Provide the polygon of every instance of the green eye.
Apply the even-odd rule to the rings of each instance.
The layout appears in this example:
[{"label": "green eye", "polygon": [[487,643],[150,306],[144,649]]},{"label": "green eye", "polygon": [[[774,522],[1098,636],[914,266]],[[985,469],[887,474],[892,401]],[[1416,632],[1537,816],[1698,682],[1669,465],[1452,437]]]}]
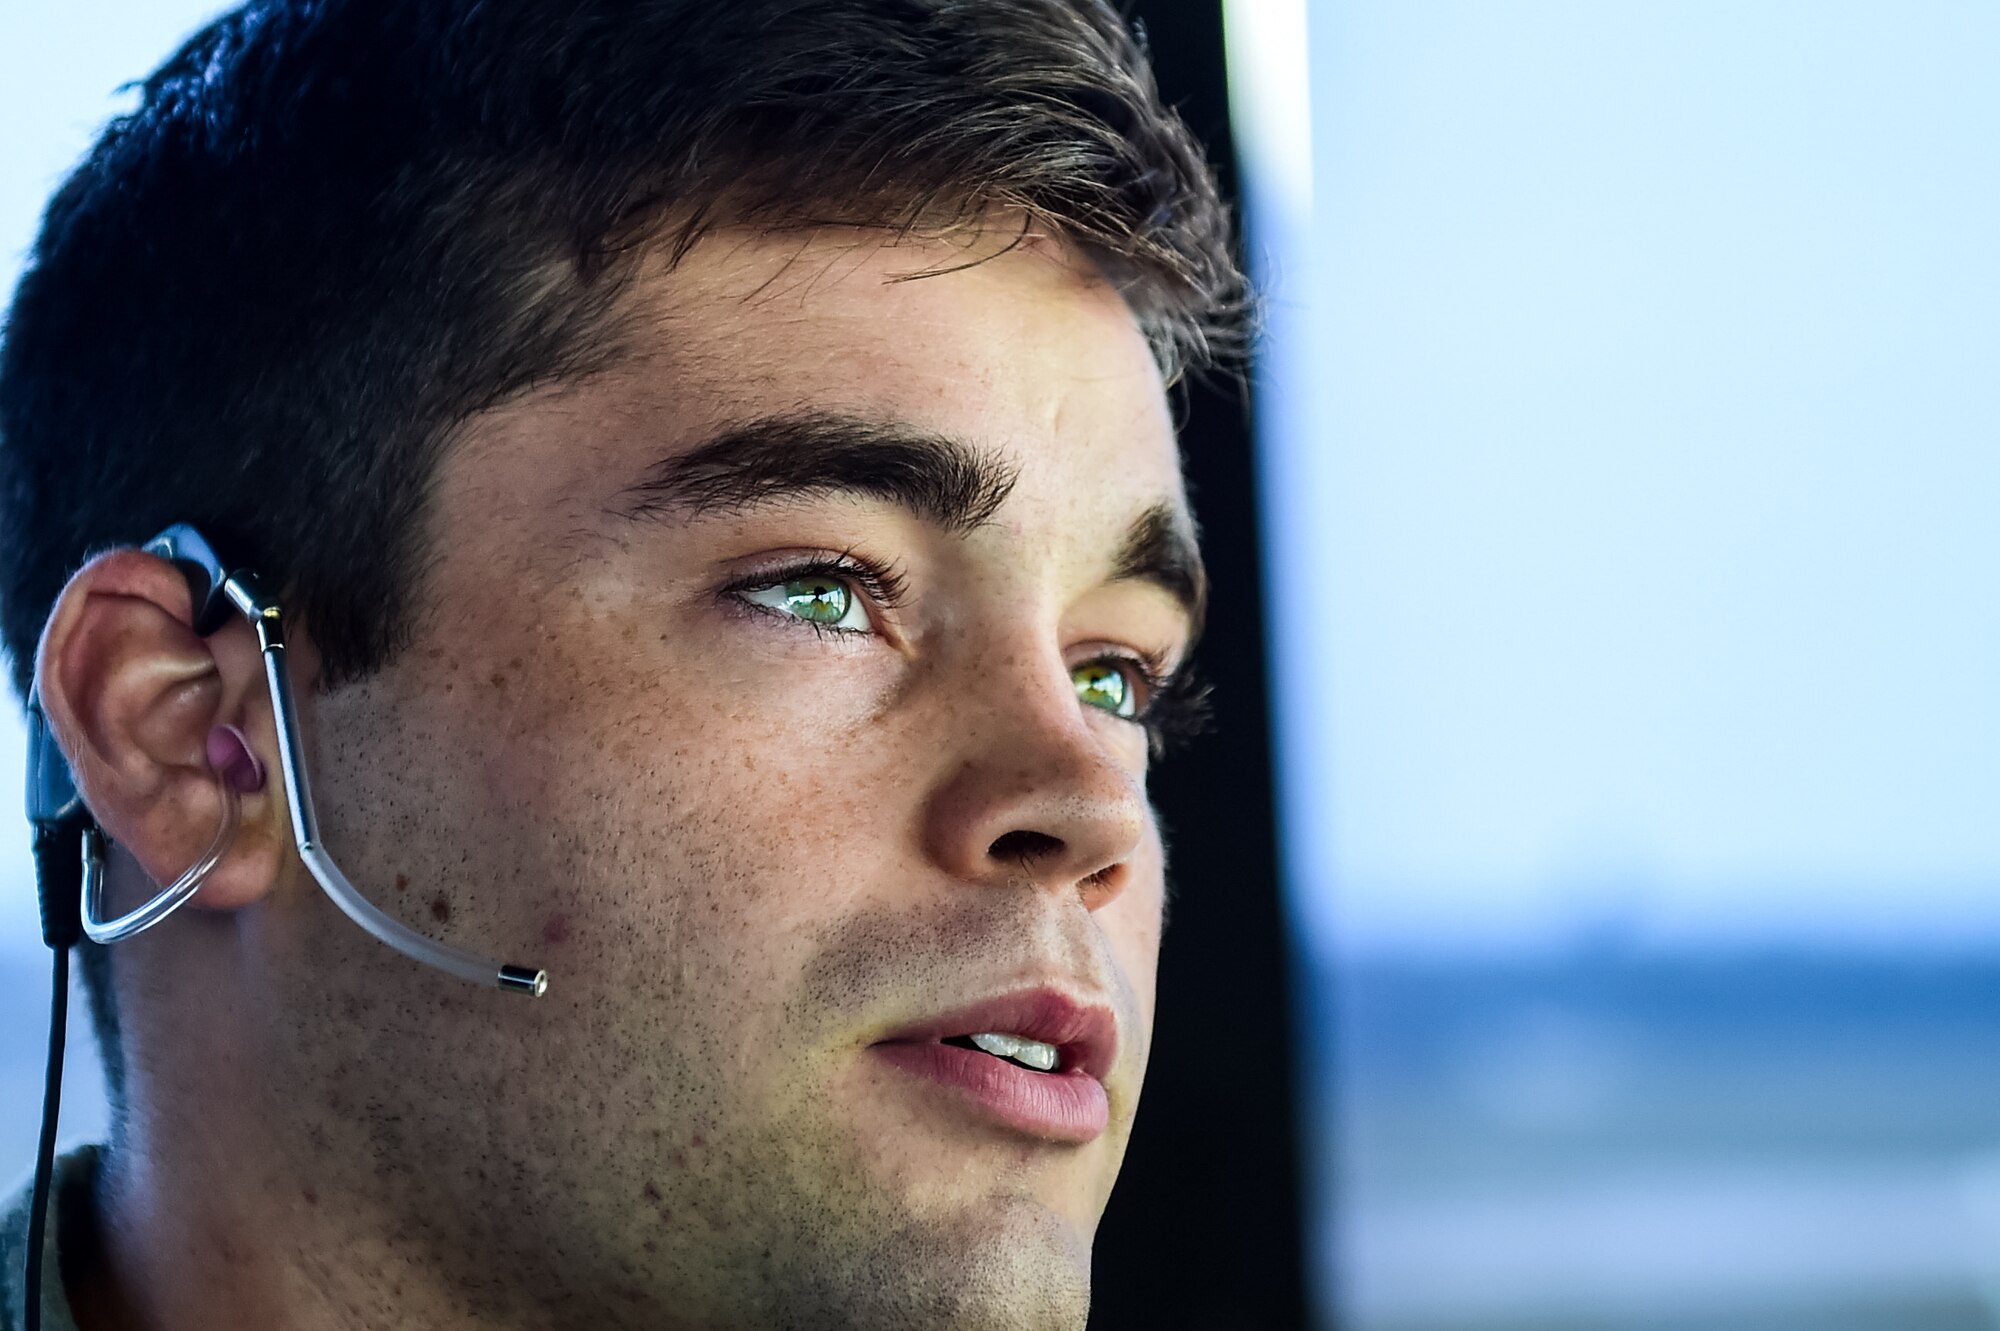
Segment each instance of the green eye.
[{"label": "green eye", "polygon": [[780,585],[784,607],[790,613],[815,623],[836,624],[847,615],[852,599],[850,589],[835,581],[821,577],[793,579]]},{"label": "green eye", "polygon": [[1085,704],[1124,718],[1131,718],[1137,715],[1135,693],[1127,674],[1107,662],[1094,661],[1071,668],[1071,677],[1079,698]]},{"label": "green eye", "polygon": [[739,593],[745,600],[792,618],[825,628],[865,631],[869,626],[865,609],[851,587],[840,578],[824,574],[808,574]]}]

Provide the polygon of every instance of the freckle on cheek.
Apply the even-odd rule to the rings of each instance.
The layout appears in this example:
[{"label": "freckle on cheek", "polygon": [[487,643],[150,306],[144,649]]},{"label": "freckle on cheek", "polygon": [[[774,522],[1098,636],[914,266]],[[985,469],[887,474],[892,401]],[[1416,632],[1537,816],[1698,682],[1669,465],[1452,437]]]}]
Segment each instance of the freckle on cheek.
[{"label": "freckle on cheek", "polygon": [[543,926],[541,935],[544,942],[552,945],[566,942],[570,935],[570,925],[566,915],[558,913],[549,917]]},{"label": "freckle on cheek", "polygon": [[440,922],[448,921],[450,914],[450,906],[446,897],[441,894],[432,899],[430,903],[430,912],[434,919]]}]

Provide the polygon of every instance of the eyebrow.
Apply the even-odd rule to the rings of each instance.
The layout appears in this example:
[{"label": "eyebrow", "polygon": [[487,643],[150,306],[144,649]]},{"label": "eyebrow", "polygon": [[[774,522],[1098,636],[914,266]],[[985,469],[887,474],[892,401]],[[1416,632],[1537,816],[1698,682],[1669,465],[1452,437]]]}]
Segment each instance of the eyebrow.
[{"label": "eyebrow", "polygon": [[766,417],[730,427],[687,453],[657,462],[642,481],[624,491],[620,513],[629,518],[690,518],[797,498],[863,495],[896,504],[952,535],[968,533],[989,522],[1018,482],[1017,468],[962,441],[901,425],[826,413],[804,413]]},{"label": "eyebrow", "polygon": [[[1019,470],[996,455],[955,438],[904,425],[832,413],[808,412],[763,417],[730,426],[690,451],[656,462],[640,481],[622,491],[614,512],[629,519],[684,520],[803,498],[861,495],[895,504],[946,533],[964,535],[988,523],[1016,487]],[[1113,580],[1151,583],[1170,595],[1190,618],[1191,636],[1198,636],[1205,613],[1207,583],[1192,521],[1182,508],[1163,500],[1144,511],[1129,525],[1113,559]]]},{"label": "eyebrow", "polygon": [[1205,617],[1209,581],[1199,551],[1197,531],[1191,518],[1179,507],[1163,500],[1144,511],[1130,526],[1114,560],[1114,579],[1147,582],[1159,587],[1176,600],[1190,620],[1190,644],[1200,636]]}]

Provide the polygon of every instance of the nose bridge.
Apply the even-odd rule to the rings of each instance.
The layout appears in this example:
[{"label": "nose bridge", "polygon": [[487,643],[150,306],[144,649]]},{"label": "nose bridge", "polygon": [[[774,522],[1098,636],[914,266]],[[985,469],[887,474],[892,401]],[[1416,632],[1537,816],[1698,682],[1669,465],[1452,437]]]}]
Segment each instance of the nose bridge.
[{"label": "nose bridge", "polygon": [[956,877],[968,881],[1017,882],[1026,879],[1043,888],[1080,891],[1093,908],[1112,899],[1124,885],[1128,861],[1143,839],[1147,809],[1141,777],[1121,763],[1095,720],[1083,712],[1058,649],[1026,647],[1017,641],[1001,649],[996,643],[975,666],[977,696],[939,734],[949,756],[925,817],[929,853]]}]

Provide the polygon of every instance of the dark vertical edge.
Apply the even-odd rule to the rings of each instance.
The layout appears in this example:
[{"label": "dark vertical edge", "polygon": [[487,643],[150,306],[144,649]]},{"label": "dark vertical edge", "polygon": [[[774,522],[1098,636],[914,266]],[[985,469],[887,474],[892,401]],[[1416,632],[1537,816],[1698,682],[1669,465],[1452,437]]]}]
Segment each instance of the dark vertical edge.
[{"label": "dark vertical edge", "polygon": [[[1250,403],[1242,386],[1218,375],[1187,390],[1181,441],[1214,589],[1199,667],[1215,688],[1216,729],[1158,767],[1151,788],[1169,839],[1173,899],[1160,967],[1155,1046],[1130,1150],[1096,1242],[1093,1328],[1297,1328],[1307,1326],[1292,969],[1280,888],[1266,667],[1260,514]],[[1228,103],[1221,0],[1131,0],[1125,11],[1144,28],[1162,92],[1204,141],[1232,200],[1239,195]]]}]

